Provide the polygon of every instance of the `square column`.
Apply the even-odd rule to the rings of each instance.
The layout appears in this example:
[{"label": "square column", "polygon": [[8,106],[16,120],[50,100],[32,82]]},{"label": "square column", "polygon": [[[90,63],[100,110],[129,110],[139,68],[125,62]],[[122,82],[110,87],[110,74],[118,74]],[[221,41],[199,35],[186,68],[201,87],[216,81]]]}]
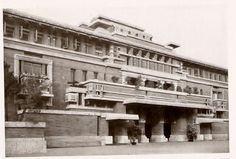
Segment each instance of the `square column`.
[{"label": "square column", "polygon": [[123,120],[119,121],[119,120],[117,121],[113,121],[115,122],[114,131],[114,143],[119,144],[125,144],[129,143],[129,141],[127,133],[127,121]]}]

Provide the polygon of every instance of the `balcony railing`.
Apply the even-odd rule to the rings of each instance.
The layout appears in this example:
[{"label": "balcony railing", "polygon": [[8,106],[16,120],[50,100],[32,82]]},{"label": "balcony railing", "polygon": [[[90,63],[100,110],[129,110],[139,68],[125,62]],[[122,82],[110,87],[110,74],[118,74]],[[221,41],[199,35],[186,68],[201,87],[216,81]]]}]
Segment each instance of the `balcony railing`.
[{"label": "balcony railing", "polygon": [[216,111],[225,110],[227,110],[227,106],[228,104],[227,100],[221,99],[214,99],[213,102],[213,106],[215,107]]},{"label": "balcony railing", "polygon": [[180,92],[151,88],[141,87],[138,89],[135,88],[135,86],[107,82],[95,80],[90,80],[83,83],[87,88],[86,99],[110,100],[115,101],[123,101],[127,99],[133,98],[140,99],[147,99],[153,101],[177,102],[180,103],[190,103],[195,104],[210,105],[210,97],[206,96],[200,96],[190,95],[184,92]]}]

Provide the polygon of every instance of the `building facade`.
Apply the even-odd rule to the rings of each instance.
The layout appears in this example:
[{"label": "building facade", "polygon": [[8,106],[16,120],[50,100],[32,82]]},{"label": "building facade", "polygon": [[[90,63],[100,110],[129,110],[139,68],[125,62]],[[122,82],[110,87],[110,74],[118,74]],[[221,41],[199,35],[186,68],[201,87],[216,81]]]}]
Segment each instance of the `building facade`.
[{"label": "building facade", "polygon": [[197,140],[228,140],[228,69],[177,55],[175,49],[180,46],[172,42],[166,45],[157,44],[152,41],[152,35],[148,34],[142,28],[103,16],[99,16],[91,20],[90,24],[82,24],[78,26],[71,26],[12,10],[4,10],[4,61],[10,65],[10,69],[20,81],[26,81],[30,78],[38,78],[51,82],[52,86],[41,93],[48,101],[47,106],[38,113],[30,109],[26,114],[26,120],[46,121],[47,126],[45,134],[48,143],[58,146],[57,140],[78,141],[83,137],[88,141],[103,140],[104,144],[121,143],[128,143],[127,128],[127,121],[132,120],[142,128],[142,134],[139,141],[146,142],[187,141],[186,131],[189,124],[197,125],[198,131]]}]

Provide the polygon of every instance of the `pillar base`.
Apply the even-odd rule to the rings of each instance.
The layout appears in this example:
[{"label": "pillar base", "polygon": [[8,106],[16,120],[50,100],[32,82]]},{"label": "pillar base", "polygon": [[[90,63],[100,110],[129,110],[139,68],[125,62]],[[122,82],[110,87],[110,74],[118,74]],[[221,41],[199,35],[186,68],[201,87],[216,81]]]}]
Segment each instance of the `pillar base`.
[{"label": "pillar base", "polygon": [[151,142],[166,142],[169,140],[163,135],[152,135],[151,138]]},{"label": "pillar base", "polygon": [[204,134],[204,140],[212,140],[212,134]]},{"label": "pillar base", "polygon": [[204,139],[204,135],[202,134],[198,134],[197,137],[197,139],[195,140],[199,141],[203,141]]},{"label": "pillar base", "polygon": [[125,144],[129,143],[129,141],[128,136],[115,136],[114,139],[114,143],[119,144]]},{"label": "pillar base", "polygon": [[113,137],[111,136],[102,136],[102,145],[113,144]]},{"label": "pillar base", "polygon": [[140,139],[140,143],[149,143],[149,139],[144,135],[141,135]]},{"label": "pillar base", "polygon": [[185,135],[170,135],[170,137],[169,141],[188,141],[187,136]]}]

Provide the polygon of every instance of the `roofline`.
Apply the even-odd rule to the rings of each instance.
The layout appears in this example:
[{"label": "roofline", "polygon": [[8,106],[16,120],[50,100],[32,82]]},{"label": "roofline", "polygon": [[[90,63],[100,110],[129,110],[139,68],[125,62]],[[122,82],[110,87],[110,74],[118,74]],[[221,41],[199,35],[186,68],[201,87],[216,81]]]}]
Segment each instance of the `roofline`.
[{"label": "roofline", "polygon": [[106,19],[106,20],[114,22],[119,24],[124,25],[128,27],[130,27],[134,29],[136,29],[140,31],[144,32],[145,29],[142,28],[138,26],[134,25],[132,25],[128,23],[118,20],[112,18],[102,15],[98,15],[97,17],[93,18],[91,22],[95,21],[94,20],[102,18],[100,19]]},{"label": "roofline", "polygon": [[[193,63],[207,67],[210,67],[214,69],[218,69],[224,71],[228,71],[228,69],[221,66],[218,66],[214,64],[209,63],[183,56],[184,55],[179,55],[172,53],[171,53],[164,51],[157,50],[157,48],[150,47],[144,46],[146,45],[139,44],[135,42],[129,42],[131,41],[121,39],[117,37],[111,37],[106,35],[102,35],[94,32],[94,31],[79,27],[78,27],[55,21],[46,18],[40,17],[31,14],[25,13],[27,12],[18,11],[14,9],[3,9],[3,15],[6,14],[11,14],[20,17],[30,19],[37,22],[37,21],[41,23],[45,23],[47,24],[56,26],[60,28],[67,29],[71,30],[75,32],[78,32],[78,34],[90,34],[90,36],[94,36],[102,38],[109,40],[112,40],[119,43],[123,43],[125,45],[133,45],[133,46],[149,50],[156,52],[176,58],[180,59],[183,61],[191,62]],[[167,48],[163,45],[155,43],[156,44],[166,49]]]}]

